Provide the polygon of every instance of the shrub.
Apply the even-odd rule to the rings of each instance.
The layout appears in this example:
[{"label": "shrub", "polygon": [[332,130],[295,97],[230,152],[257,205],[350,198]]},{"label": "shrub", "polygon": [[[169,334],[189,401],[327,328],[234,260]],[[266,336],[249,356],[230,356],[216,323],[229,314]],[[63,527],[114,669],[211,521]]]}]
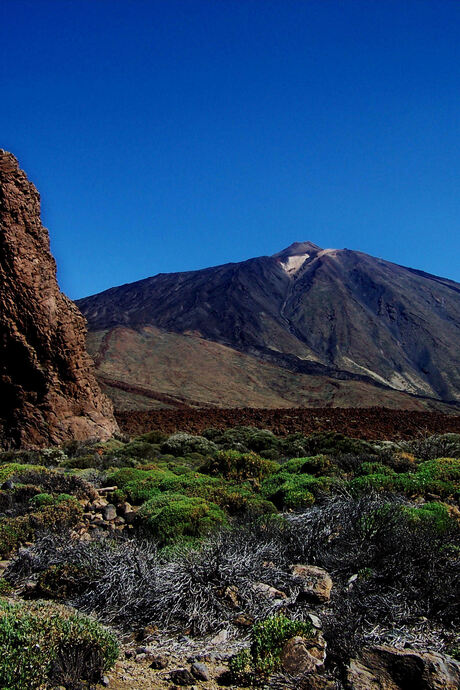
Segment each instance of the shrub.
[{"label": "shrub", "polygon": [[85,566],[66,563],[62,563],[55,565],[51,565],[45,570],[41,572],[37,582],[36,593],[38,596],[49,599],[66,600],[75,595],[83,591],[91,582],[91,571],[89,566]]},{"label": "shrub", "polygon": [[30,472],[34,472],[36,474],[44,475],[47,471],[45,467],[41,466],[37,466],[25,465],[17,463],[9,463],[0,466],[0,485],[9,479],[13,479],[16,481],[22,481],[22,483],[34,483],[32,482],[28,482],[22,478],[26,475]]},{"label": "shrub", "polygon": [[299,457],[291,459],[282,465],[282,469],[293,474],[305,473],[315,476],[325,476],[336,473],[338,469],[336,464],[334,464],[328,456],[322,455],[311,457]]},{"label": "shrub", "polygon": [[46,493],[39,493],[32,497],[29,502],[31,506],[36,508],[40,508],[46,505],[52,505],[55,503],[55,499],[52,494]]},{"label": "shrub", "polygon": [[402,448],[412,454],[416,457],[423,460],[433,460],[437,458],[446,457],[460,458],[460,434],[450,433],[446,434],[434,435],[430,437],[416,439],[402,443]]},{"label": "shrub", "polygon": [[32,506],[36,510],[23,516],[0,518],[0,555],[7,558],[20,544],[32,538],[35,531],[45,529],[57,530],[75,525],[80,521],[83,511],[82,507],[74,497],[64,494],[53,498],[49,503],[49,494],[41,494],[37,496],[45,496],[45,500],[37,506]]},{"label": "shrub", "polygon": [[349,484],[351,492],[358,495],[374,490],[382,492],[395,492],[410,496],[433,494],[443,497],[455,496],[459,491],[460,461],[449,458],[441,458],[441,459],[426,461],[420,464],[415,472],[399,473],[392,472],[385,468],[377,473],[354,478]]},{"label": "shrub", "polygon": [[434,480],[458,482],[460,481],[460,459],[443,457],[436,459],[430,460],[423,462],[418,466],[417,473],[420,477],[429,481]]},{"label": "shrub", "polygon": [[13,592],[13,588],[11,584],[6,580],[2,577],[0,579],[0,596],[8,596]]},{"label": "shrub", "polygon": [[152,430],[144,434],[143,434],[133,440],[144,441],[153,444],[160,444],[167,440],[168,436],[169,435],[159,430]]},{"label": "shrub", "polygon": [[9,463],[17,463],[22,465],[27,464],[31,464],[36,465],[39,463],[41,464],[40,452],[36,450],[10,450],[8,451],[0,452],[0,463],[1,465]]},{"label": "shrub", "polygon": [[313,633],[311,624],[300,621],[295,621],[288,618],[284,614],[279,614],[254,624],[251,633],[251,646],[249,650],[244,650],[232,658],[229,665],[231,671],[236,679],[244,682],[248,680],[248,675],[269,675],[281,667],[281,654],[284,646],[288,640],[295,636],[312,637]]},{"label": "shrub", "polygon": [[332,432],[318,432],[310,435],[304,440],[303,445],[307,455],[312,456],[321,454],[330,455],[351,454],[358,455],[375,453],[375,449],[373,445],[366,441],[345,436],[343,434]]},{"label": "shrub", "polygon": [[223,451],[218,451],[215,457],[208,458],[205,464],[199,468],[201,472],[224,477],[225,479],[241,481],[249,478],[254,479],[261,480],[278,469],[279,465],[269,460],[263,459],[254,452],[244,453],[233,450],[227,450]]},{"label": "shrub", "polygon": [[4,518],[0,520],[0,554],[2,558],[8,557],[11,553],[20,543],[28,540],[33,532],[28,516],[20,516],[22,517],[8,518]]},{"label": "shrub", "polygon": [[92,619],[60,606],[48,602],[28,603],[12,603],[0,602],[0,686],[6,690],[29,690],[65,684],[68,687],[76,687],[79,682],[84,681],[95,683],[99,681],[104,671],[110,669],[114,664],[118,655],[118,647],[115,637]]},{"label": "shrub", "polygon": [[226,520],[225,515],[216,504],[207,502],[202,498],[185,496],[180,494],[165,492],[154,497],[144,503],[138,513],[144,527],[158,540],[159,544],[163,546],[183,537],[200,537],[219,525],[225,524]]},{"label": "shrub", "polygon": [[97,496],[93,487],[87,482],[75,475],[69,473],[65,474],[59,471],[47,470],[43,468],[32,468],[28,467],[26,471],[18,472],[15,476],[23,483],[38,486],[45,493],[60,494],[65,493],[80,499],[94,500]]},{"label": "shrub", "polygon": [[217,450],[217,446],[210,440],[202,436],[197,436],[182,432],[180,432],[170,436],[168,439],[161,444],[161,449],[162,453],[169,453],[175,456],[182,456],[193,451],[203,455],[214,454]]},{"label": "shrub", "polygon": [[8,516],[14,517],[14,516],[23,514],[29,509],[29,501],[36,495],[40,493],[40,490],[37,486],[30,485],[17,484],[12,489],[0,490],[0,512],[7,512]]},{"label": "shrub", "polygon": [[405,510],[407,514],[414,523],[424,521],[430,525],[434,525],[436,529],[441,532],[447,531],[453,524],[453,519],[449,513],[447,506],[437,502],[430,502],[417,507],[406,507]]},{"label": "shrub", "polygon": [[273,502],[280,509],[298,509],[312,505],[315,501],[315,498],[330,491],[333,481],[330,477],[317,477],[307,474],[292,474],[283,467],[281,470],[267,478],[261,485],[261,493],[262,497]]},{"label": "shrub", "polygon": [[357,474],[362,475],[371,475],[375,474],[391,476],[395,475],[395,471],[391,468],[379,462],[363,462],[359,468]]}]

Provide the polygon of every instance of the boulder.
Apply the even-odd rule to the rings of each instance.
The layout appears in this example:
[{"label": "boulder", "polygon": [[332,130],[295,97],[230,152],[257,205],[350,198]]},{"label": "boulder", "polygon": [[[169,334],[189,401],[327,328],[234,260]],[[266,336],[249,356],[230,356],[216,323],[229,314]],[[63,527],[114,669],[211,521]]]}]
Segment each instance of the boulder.
[{"label": "boulder", "polygon": [[296,564],[289,567],[293,576],[301,580],[301,596],[307,599],[313,603],[324,603],[329,601],[333,583],[331,578],[327,571],[319,567],[311,565]]},{"label": "boulder", "polygon": [[412,649],[399,649],[385,645],[379,645],[362,650],[356,659],[351,659],[347,674],[348,683],[351,690],[426,690],[457,690],[460,686],[460,663],[449,657],[435,652],[423,652]]},{"label": "boulder", "polygon": [[326,656],[326,643],[321,633],[318,633],[315,637],[310,639],[299,636],[292,637],[284,646],[281,656],[282,667],[285,672],[295,676],[306,673],[311,673],[324,664]]}]

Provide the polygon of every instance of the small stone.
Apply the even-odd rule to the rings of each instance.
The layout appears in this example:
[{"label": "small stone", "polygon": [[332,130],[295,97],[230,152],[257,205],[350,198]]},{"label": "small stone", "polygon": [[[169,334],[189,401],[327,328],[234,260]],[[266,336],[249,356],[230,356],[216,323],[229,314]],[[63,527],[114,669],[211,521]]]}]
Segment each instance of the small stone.
[{"label": "small stone", "polygon": [[287,599],[286,593],[271,586],[265,583],[254,583],[254,590],[267,598],[274,599]]},{"label": "small stone", "polygon": [[347,588],[348,590],[352,589],[352,588],[354,584],[358,578],[358,574],[354,574],[348,579],[347,584]]},{"label": "small stone", "polygon": [[107,521],[112,521],[113,519],[114,521],[117,516],[115,505],[109,504],[104,507],[103,512],[104,519]]},{"label": "small stone", "polygon": [[316,566],[308,565],[296,564],[290,566],[292,575],[302,581],[302,588],[301,595],[314,603],[324,603],[329,601],[333,583],[331,578],[327,571]]},{"label": "small stone", "polygon": [[194,662],[191,667],[191,672],[196,679],[207,682],[210,679],[209,672],[207,667],[204,663],[200,662]]},{"label": "small stone", "polygon": [[225,588],[224,595],[227,600],[234,608],[238,608],[239,606],[238,589],[237,587],[232,585]]},{"label": "small stone", "polygon": [[158,655],[154,657],[153,657],[151,662],[150,667],[157,670],[161,669],[165,669],[168,665],[168,660],[166,656],[162,655]]},{"label": "small stone", "polygon": [[322,623],[319,617],[312,613],[309,613],[308,616],[312,624],[315,628],[320,629],[322,628]]},{"label": "small stone", "polygon": [[194,683],[194,678],[190,671],[186,669],[182,668],[183,669],[178,669],[171,671],[170,676],[170,680],[174,683],[180,686],[185,686],[190,685]]},{"label": "small stone", "polygon": [[108,687],[110,683],[109,678],[105,675],[104,675],[101,681],[101,683],[104,687]]},{"label": "small stone", "polygon": [[1,485],[1,489],[4,490],[10,490],[14,488],[14,482],[11,480],[7,480]]},{"label": "small stone", "polygon": [[225,630],[221,630],[211,641],[211,644],[221,644],[225,642],[227,640],[228,636],[228,631],[224,629]]},{"label": "small stone", "polygon": [[237,625],[244,626],[251,626],[254,622],[254,618],[245,614],[239,614],[233,619],[233,623]]}]

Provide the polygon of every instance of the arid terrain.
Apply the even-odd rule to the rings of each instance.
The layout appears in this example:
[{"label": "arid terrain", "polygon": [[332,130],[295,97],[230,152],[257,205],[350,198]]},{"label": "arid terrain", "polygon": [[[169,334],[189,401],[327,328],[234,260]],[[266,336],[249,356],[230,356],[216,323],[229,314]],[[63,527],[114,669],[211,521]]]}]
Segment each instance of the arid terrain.
[{"label": "arid terrain", "polygon": [[297,433],[308,434],[316,432],[333,432],[342,433],[355,438],[391,440],[412,438],[441,433],[460,433],[460,415],[456,414],[447,415],[438,413],[374,408],[316,408],[311,410],[302,408],[290,409],[221,409],[211,408],[204,410],[156,410],[132,412],[118,412],[116,416],[121,429],[128,434],[141,434],[153,429],[158,429],[168,433],[183,431],[200,434],[204,429],[211,427],[223,429],[239,426],[252,426],[262,429],[268,429],[278,435]]},{"label": "arid terrain", "polygon": [[460,285],[453,281],[407,268],[356,251],[323,249],[309,242],[297,242],[277,254],[190,272],[161,274],[76,301],[88,321],[88,348],[96,363],[96,372],[118,409],[151,409],[178,404],[242,407],[384,406],[405,409],[421,409],[460,400],[460,370],[458,364],[458,345],[460,333]]}]

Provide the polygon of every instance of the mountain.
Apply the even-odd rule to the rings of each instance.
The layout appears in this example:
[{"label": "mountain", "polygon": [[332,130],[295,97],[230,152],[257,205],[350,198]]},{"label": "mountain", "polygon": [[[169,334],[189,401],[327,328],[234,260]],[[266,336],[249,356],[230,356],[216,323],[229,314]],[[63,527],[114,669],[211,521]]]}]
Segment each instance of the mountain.
[{"label": "mountain", "polygon": [[101,392],[93,373],[93,364],[86,351],[85,340],[86,329],[84,320],[74,303],[60,292],[56,278],[56,265],[49,248],[49,236],[40,219],[40,197],[13,155],[0,149],[0,448],[19,447],[27,448],[53,444],[72,439],[109,438],[118,428],[114,418],[112,404]]},{"label": "mountain", "polygon": [[[163,274],[111,289],[76,302],[89,323],[88,348],[95,358],[98,375],[116,398],[117,407],[143,407],[168,404],[208,404],[263,406],[386,404],[395,407],[426,405],[420,400],[460,401],[460,372],[458,348],[460,332],[460,284],[347,249],[323,249],[309,242],[296,242],[277,254],[190,272]],[[169,402],[157,397],[171,394]]]}]

